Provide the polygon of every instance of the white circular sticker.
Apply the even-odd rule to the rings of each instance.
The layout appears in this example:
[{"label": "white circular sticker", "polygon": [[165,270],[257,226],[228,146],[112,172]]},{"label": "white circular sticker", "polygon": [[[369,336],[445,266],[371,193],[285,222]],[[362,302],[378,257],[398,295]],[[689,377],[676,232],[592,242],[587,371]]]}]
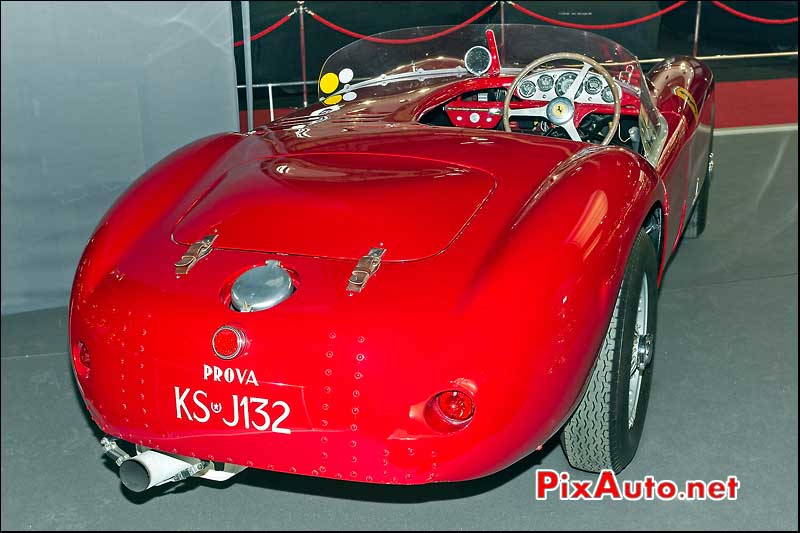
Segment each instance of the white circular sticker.
[{"label": "white circular sticker", "polygon": [[353,80],[354,74],[352,69],[346,68],[341,70],[338,76],[339,80],[342,84],[346,84]]}]

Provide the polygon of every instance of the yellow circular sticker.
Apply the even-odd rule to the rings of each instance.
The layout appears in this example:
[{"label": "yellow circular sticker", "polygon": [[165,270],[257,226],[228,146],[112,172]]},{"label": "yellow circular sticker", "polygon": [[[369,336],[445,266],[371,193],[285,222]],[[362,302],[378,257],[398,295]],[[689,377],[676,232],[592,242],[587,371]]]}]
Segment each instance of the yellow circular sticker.
[{"label": "yellow circular sticker", "polygon": [[335,91],[339,83],[339,80],[337,75],[333,73],[327,73],[321,77],[319,84],[320,90],[324,93],[329,94]]},{"label": "yellow circular sticker", "polygon": [[323,101],[325,105],[333,105],[339,103],[342,99],[342,95],[332,95],[334,96],[330,96]]}]

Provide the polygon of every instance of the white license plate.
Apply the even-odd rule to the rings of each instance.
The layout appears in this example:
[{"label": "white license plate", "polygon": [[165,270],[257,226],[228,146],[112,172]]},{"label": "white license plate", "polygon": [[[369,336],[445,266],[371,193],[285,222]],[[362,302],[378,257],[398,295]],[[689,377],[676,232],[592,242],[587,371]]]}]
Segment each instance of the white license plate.
[{"label": "white license plate", "polygon": [[279,400],[273,400],[252,396],[241,396],[234,394],[228,396],[211,398],[206,391],[174,386],[176,418],[201,423],[206,423],[213,419],[219,419],[230,428],[237,427],[286,434],[290,434],[291,430],[280,425],[290,416],[290,407],[286,402]]}]

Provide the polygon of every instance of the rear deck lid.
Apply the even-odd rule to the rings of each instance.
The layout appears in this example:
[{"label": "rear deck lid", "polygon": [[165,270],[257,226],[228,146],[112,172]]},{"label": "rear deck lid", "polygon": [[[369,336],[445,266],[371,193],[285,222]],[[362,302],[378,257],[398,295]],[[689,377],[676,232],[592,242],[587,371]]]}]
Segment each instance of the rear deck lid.
[{"label": "rear deck lid", "polygon": [[357,260],[373,247],[387,248],[386,261],[412,260],[431,256],[446,248],[457,237],[488,198],[495,186],[495,179],[485,172],[454,164],[413,157],[369,154],[321,154],[273,158],[245,163],[230,170],[193,207],[174,228],[173,236],[177,242],[188,245],[213,232],[219,233],[214,247]]}]

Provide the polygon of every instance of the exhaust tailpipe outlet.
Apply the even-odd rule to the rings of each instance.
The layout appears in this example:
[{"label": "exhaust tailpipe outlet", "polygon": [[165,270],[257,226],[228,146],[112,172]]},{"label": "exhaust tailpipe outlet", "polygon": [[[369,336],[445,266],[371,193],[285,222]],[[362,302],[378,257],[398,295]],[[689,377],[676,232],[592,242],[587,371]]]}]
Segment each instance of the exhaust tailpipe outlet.
[{"label": "exhaust tailpipe outlet", "polygon": [[130,491],[141,492],[153,487],[172,481],[179,481],[193,476],[206,467],[208,463],[202,462],[192,464],[171,456],[152,450],[147,450],[121,463],[119,471],[120,480]]},{"label": "exhaust tailpipe outlet", "polygon": [[132,457],[117,444],[116,438],[109,436],[101,438],[100,443],[104,450],[105,455],[111,459],[119,468],[120,479],[124,486],[133,492],[141,492],[153,487],[170,482],[178,482],[195,476],[214,481],[221,482],[226,480],[246,469],[247,467],[230,463],[217,463],[179,455],[175,456],[137,445],[137,454]]}]

